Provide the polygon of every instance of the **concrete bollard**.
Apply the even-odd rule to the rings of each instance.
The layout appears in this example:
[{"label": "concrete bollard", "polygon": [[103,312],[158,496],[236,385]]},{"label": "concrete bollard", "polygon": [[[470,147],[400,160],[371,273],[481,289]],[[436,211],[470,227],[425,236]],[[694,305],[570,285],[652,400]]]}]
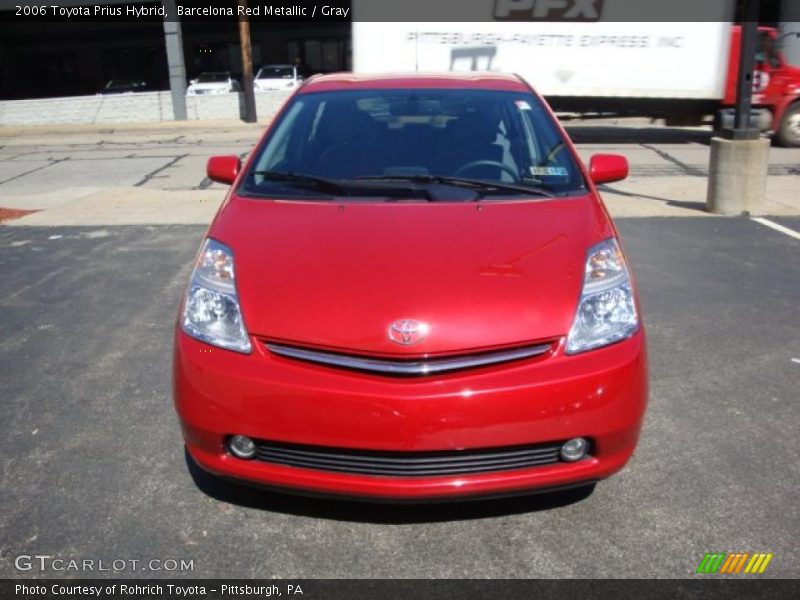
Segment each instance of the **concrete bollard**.
[{"label": "concrete bollard", "polygon": [[711,139],[711,151],[706,209],[710,212],[723,215],[755,215],[762,214],[765,201],[768,166],[768,156],[770,144],[769,139],[745,140],[732,140],[716,137]]}]

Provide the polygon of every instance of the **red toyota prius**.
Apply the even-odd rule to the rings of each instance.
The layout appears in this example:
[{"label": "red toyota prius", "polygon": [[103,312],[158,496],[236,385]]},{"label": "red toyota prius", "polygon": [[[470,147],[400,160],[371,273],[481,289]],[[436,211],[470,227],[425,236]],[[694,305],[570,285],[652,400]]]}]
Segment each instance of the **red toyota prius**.
[{"label": "red toyota prius", "polygon": [[645,336],[633,276],[617,232],[594,186],[627,177],[627,160],[617,155],[594,155],[586,169],[545,101],[518,77],[493,74],[370,76],[338,74],[311,78],[289,98],[243,166],[237,156],[215,156],[208,161],[208,178],[232,186],[203,241],[179,310],[174,349],[174,398],[188,452],[198,465],[212,474],[300,492],[384,500],[419,500],[495,496],[591,485],[621,469],[632,455],[639,435],[648,394]]}]

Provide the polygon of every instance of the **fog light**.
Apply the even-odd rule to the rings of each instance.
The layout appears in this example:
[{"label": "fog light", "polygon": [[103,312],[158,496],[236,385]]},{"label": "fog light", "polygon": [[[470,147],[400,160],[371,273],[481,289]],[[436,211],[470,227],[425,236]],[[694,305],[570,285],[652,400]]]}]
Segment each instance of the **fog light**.
[{"label": "fog light", "polygon": [[235,435],[229,439],[228,445],[230,452],[235,456],[242,459],[250,459],[254,457],[256,453],[256,447],[254,441],[247,437],[242,435]]},{"label": "fog light", "polygon": [[561,458],[565,461],[572,462],[579,460],[585,457],[588,449],[588,443],[586,439],[582,438],[573,438],[564,443],[561,448],[560,453]]}]

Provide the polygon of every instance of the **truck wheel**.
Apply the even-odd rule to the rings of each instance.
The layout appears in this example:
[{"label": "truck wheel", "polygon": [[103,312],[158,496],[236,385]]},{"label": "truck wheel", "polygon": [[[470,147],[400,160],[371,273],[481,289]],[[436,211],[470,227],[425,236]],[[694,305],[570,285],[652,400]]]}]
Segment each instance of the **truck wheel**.
[{"label": "truck wheel", "polygon": [[776,133],[776,140],[779,145],[787,147],[800,147],[800,102],[796,102],[787,108],[783,116],[778,130]]}]

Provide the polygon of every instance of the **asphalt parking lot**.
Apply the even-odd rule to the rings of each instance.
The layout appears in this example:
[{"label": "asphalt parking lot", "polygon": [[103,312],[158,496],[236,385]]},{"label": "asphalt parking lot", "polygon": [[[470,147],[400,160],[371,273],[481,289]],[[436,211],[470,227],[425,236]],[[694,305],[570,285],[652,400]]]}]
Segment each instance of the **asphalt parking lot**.
[{"label": "asphalt parking lot", "polygon": [[[690,578],[706,551],[775,553],[764,578],[800,576],[800,468],[796,456],[800,387],[800,241],[745,218],[697,216],[617,218],[641,291],[649,340],[652,395],[637,455],[622,473],[598,485],[593,494],[566,493],[486,502],[414,506],[369,505],[284,496],[213,481],[187,464],[171,402],[171,341],[178,300],[205,229],[201,224],[0,227],[0,394],[4,407],[0,428],[3,492],[0,496],[0,577],[77,575],[14,569],[19,554],[45,554],[60,558],[193,560],[194,570],[168,573],[170,577],[458,577],[479,578],[594,577]],[[25,187],[3,198],[22,198],[24,193],[51,195],[58,184],[46,167]],[[241,148],[248,140],[235,131],[233,140],[196,150],[196,155]],[[683,165],[693,166],[688,153],[699,151],[691,141],[668,149]],[[794,150],[773,162],[773,170],[793,168]],[[185,185],[202,187],[204,179],[186,165]],[[798,232],[800,216],[779,216],[773,220]],[[657,176],[701,178],[702,174],[668,172]],[[169,166],[138,186],[156,185]],[[151,577],[165,574],[130,570],[118,574]],[[5,181],[21,187],[28,174]],[[87,178],[70,170],[61,180]],[[789,171],[774,177],[797,182]],[[593,136],[582,148],[601,143]]]}]

